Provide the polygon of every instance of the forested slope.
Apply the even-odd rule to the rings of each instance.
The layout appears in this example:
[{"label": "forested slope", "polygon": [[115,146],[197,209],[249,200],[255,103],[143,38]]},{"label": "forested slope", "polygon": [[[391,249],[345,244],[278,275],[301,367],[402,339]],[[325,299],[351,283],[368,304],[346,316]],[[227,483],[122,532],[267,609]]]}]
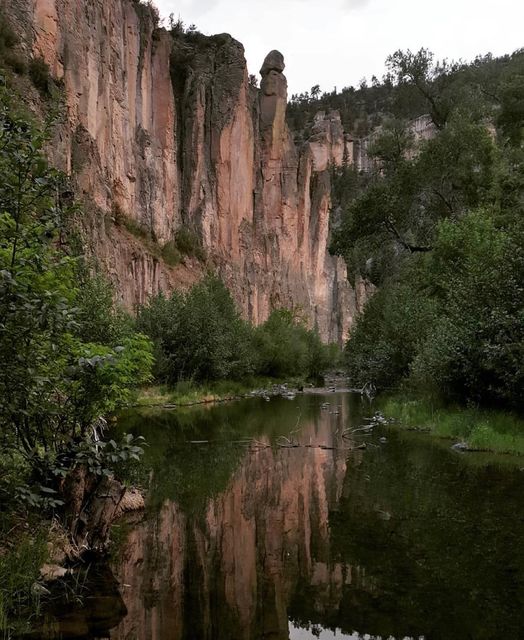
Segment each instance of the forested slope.
[{"label": "forested slope", "polygon": [[[334,200],[339,212],[331,249],[346,259],[352,277],[363,276],[379,287],[351,333],[346,352],[351,377],[358,386],[369,382],[384,390],[404,383],[457,400],[522,408],[524,316],[523,305],[524,261],[523,222],[524,194],[524,51],[497,59],[487,56],[469,64],[436,64],[427,50],[416,53],[397,52],[388,58],[388,73],[381,84],[324,96],[317,100],[295,97],[291,110],[297,127],[306,125],[312,111],[320,106],[341,109],[342,118],[352,135],[373,133],[367,151],[372,161],[369,171],[359,173],[351,164],[335,170]],[[423,114],[428,114],[434,131],[429,139],[415,141],[407,121]]]}]

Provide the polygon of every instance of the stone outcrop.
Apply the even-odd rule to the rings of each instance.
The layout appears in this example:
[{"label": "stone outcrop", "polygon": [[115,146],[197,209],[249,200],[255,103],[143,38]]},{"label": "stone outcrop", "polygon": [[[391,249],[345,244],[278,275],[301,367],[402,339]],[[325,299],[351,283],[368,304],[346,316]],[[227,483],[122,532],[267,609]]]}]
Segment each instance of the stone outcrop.
[{"label": "stone outcrop", "polygon": [[[317,116],[313,138],[298,150],[286,124],[287,85],[282,54],[273,50],[262,64],[260,90],[250,84],[242,45],[226,34],[209,37],[196,33],[173,36],[157,26],[153,11],[136,0],[15,0],[16,12],[9,7],[31,55],[44,58],[54,78],[63,83],[67,117],[50,150],[54,162],[73,175],[76,191],[85,203],[84,226],[86,242],[106,267],[123,302],[130,308],[157,291],[189,286],[211,265],[225,281],[246,317],[257,323],[264,321],[272,309],[283,306],[300,308],[325,340],[343,340],[366,295],[363,289],[353,290],[347,281],[344,261],[329,255],[330,195],[330,163],[342,163],[345,140],[335,114]],[[181,225],[194,231],[209,257],[207,266],[193,260],[172,268],[162,260],[162,248],[172,243]]]}]

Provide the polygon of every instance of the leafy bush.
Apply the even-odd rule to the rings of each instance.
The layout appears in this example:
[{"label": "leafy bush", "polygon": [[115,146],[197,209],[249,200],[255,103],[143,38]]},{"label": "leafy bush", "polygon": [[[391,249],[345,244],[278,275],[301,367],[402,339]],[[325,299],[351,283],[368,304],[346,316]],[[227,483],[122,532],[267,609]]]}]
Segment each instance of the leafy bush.
[{"label": "leafy bush", "polygon": [[209,381],[227,379],[243,379],[247,376],[256,375],[277,377],[300,376],[317,378],[336,361],[339,352],[331,346],[323,345],[317,333],[309,330],[291,311],[283,310],[274,311],[266,322],[256,329],[241,319],[229,292],[220,280],[213,276],[209,276],[185,294],[174,292],[169,299],[161,293],[138,311],[137,328],[148,335],[154,344],[155,362],[154,372],[157,380],[174,384],[182,380]]},{"label": "leafy bush", "polygon": [[169,299],[161,295],[153,299],[138,312],[137,327],[154,341],[156,359],[155,372],[158,379],[174,383],[182,379],[209,380],[243,376],[254,371],[249,326],[240,318],[230,294],[221,281],[213,276],[209,276],[184,295],[176,292]]},{"label": "leafy bush", "polygon": [[289,310],[281,309],[273,312],[265,323],[255,330],[255,342],[258,360],[258,374],[281,378],[295,375],[318,379],[321,375],[331,364],[329,356],[329,349],[323,345],[317,332],[308,330],[304,323]]},{"label": "leafy bush", "polygon": [[176,266],[181,263],[182,257],[181,253],[179,250],[175,241],[168,241],[162,248],[161,254],[163,259],[168,265],[172,266]]},{"label": "leafy bush", "polygon": [[175,242],[176,247],[181,254],[195,257],[202,262],[204,262],[206,258],[205,252],[203,248],[200,240],[195,232],[187,226],[181,226],[176,233]]},{"label": "leafy bush", "polygon": [[468,214],[458,224],[448,221],[441,224],[434,251],[425,264],[427,282],[438,304],[438,315],[413,362],[413,377],[419,385],[441,389],[446,396],[457,398],[466,398],[477,402],[510,404],[521,401],[520,397],[524,382],[524,304],[524,253],[522,239],[496,227],[491,212],[484,210]]},{"label": "leafy bush", "polygon": [[114,302],[115,293],[114,288],[96,264],[88,264],[83,261],[79,261],[76,266],[75,275],[77,286],[74,302],[76,311],[75,316],[77,324],[74,334],[86,343],[97,343],[112,346],[120,344],[124,339],[131,336],[134,331],[133,321],[129,315]]},{"label": "leafy bush", "polygon": [[4,59],[6,63],[16,74],[20,75],[24,75],[27,71],[27,66],[26,62],[23,57],[19,54],[14,52],[9,52],[4,55]]},{"label": "leafy bush", "polygon": [[48,556],[46,533],[37,525],[30,533],[17,531],[17,536],[11,535],[8,548],[0,548],[0,631],[4,634],[3,637],[9,638],[11,633],[15,631],[12,620],[15,615],[19,613],[22,607],[30,602],[32,613],[38,611],[38,597],[32,589],[39,576],[40,567],[44,564]]},{"label": "leafy bush", "polygon": [[43,507],[56,508],[52,473],[55,463],[65,451],[92,439],[92,428],[100,417],[128,400],[133,386],[149,379],[152,362],[152,346],[146,337],[135,332],[113,307],[109,290],[99,277],[90,281],[87,270],[61,248],[68,229],[68,209],[63,207],[59,194],[64,191],[65,179],[60,173],[48,167],[43,151],[46,135],[11,107],[8,96],[4,92],[0,94],[0,171],[3,177],[0,189],[0,356],[3,365],[0,369],[0,415],[3,456],[16,462],[21,457],[23,465],[11,467],[10,487],[21,486],[20,496]]},{"label": "leafy bush", "polygon": [[50,80],[50,72],[49,65],[40,57],[36,57],[31,60],[29,64],[29,75],[35,87],[44,95],[49,93],[50,87],[49,88]]},{"label": "leafy bush", "polygon": [[362,314],[351,331],[345,352],[347,368],[353,385],[361,388],[369,382],[380,389],[391,387],[409,373],[411,362],[417,353],[421,342],[431,326],[434,313],[434,305],[425,292],[413,285],[413,281],[418,275],[415,269],[408,271],[400,278],[381,289],[368,301]]},{"label": "leafy bush", "polygon": [[18,38],[16,34],[10,25],[5,16],[2,10],[0,10],[0,55],[5,55],[5,53],[14,47],[18,42]]}]

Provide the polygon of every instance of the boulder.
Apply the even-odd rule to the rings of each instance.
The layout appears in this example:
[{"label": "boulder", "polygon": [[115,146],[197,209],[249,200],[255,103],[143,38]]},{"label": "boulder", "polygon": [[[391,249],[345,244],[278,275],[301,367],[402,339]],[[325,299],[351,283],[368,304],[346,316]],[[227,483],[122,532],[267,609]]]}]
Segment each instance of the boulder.
[{"label": "boulder", "polygon": [[271,50],[266,57],[260,70],[260,73],[263,77],[273,70],[279,73],[283,72],[285,68],[284,58],[282,53],[277,50]]}]

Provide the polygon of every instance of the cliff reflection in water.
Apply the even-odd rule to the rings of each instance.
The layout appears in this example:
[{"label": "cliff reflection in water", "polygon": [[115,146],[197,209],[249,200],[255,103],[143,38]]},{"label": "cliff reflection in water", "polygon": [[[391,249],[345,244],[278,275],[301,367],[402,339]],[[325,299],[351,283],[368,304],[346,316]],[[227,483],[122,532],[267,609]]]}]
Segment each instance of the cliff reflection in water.
[{"label": "cliff reflection in water", "polygon": [[[153,469],[152,505],[147,519],[131,529],[115,568],[128,614],[110,636],[116,640],[237,640],[330,637],[357,638],[366,633],[375,638],[477,639],[505,637],[520,638],[524,624],[524,562],[522,550],[523,474],[517,469],[467,464],[464,458],[426,440],[404,439],[390,431],[387,444],[348,452],[340,430],[357,419],[359,407],[347,394],[326,397],[306,396],[295,400],[249,401],[198,412],[160,414],[129,418],[125,428],[137,420],[151,445],[148,456]],[[283,436],[307,446],[297,448],[266,447]],[[249,450],[235,440],[252,436],[258,444]],[[332,403],[327,411],[320,406],[325,400]],[[190,445],[193,440],[210,442]]]},{"label": "cliff reflection in water", "polygon": [[[118,577],[125,585],[124,598],[129,614],[113,637],[168,638],[288,638],[288,605],[300,577],[310,576],[313,582],[323,586],[320,601],[336,600],[344,581],[351,579],[351,571],[340,563],[331,564],[329,554],[329,512],[339,503],[346,471],[346,444],[340,436],[341,425],[347,423],[347,405],[339,395],[328,410],[320,411],[317,398],[303,398],[300,402],[274,401],[275,409],[271,416],[264,404],[265,432],[259,435],[257,425],[252,426],[257,443],[248,451],[240,445],[215,443],[180,446],[175,465],[185,456],[188,464],[196,467],[186,480],[190,484],[180,488],[181,502],[194,501],[192,505],[166,499],[156,515],[133,530],[124,549]],[[232,421],[227,421],[228,428],[215,432],[215,439],[235,439],[245,434],[241,420],[238,430]],[[267,446],[281,434],[311,447],[285,448]],[[212,494],[206,501],[197,495],[201,487],[192,485],[194,475],[200,475]],[[230,467],[231,476],[222,491],[220,463]],[[209,475],[216,476],[215,492],[208,482]],[[199,439],[198,427],[190,439]],[[320,450],[317,445],[337,448]],[[291,435],[292,426],[300,430]]]}]

